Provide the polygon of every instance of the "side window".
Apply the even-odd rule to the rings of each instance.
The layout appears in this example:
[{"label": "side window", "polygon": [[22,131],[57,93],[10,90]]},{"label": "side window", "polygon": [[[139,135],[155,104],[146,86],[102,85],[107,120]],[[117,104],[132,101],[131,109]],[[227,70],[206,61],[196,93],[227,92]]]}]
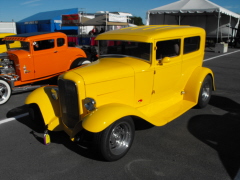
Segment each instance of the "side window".
[{"label": "side window", "polygon": [[54,48],[54,39],[47,39],[49,40],[36,41],[33,43],[34,49],[34,51],[38,51],[43,50]]},{"label": "side window", "polygon": [[175,39],[173,40],[161,41],[157,42],[156,47],[157,45],[156,55],[156,59],[161,59],[165,57],[171,57],[178,56],[180,53],[180,45],[181,40],[179,39]]},{"label": "side window", "polygon": [[63,38],[58,38],[57,41],[57,47],[60,47],[64,45],[65,43],[65,39]]},{"label": "side window", "polygon": [[195,51],[199,50],[200,44],[200,36],[196,36],[194,37],[185,38],[184,41],[184,54],[190,53]]}]

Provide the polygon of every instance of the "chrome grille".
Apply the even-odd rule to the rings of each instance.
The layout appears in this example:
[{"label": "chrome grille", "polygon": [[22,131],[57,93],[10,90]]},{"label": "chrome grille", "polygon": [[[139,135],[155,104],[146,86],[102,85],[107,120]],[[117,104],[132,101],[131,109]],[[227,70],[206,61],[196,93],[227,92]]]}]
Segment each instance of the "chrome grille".
[{"label": "chrome grille", "polygon": [[68,80],[63,79],[59,79],[58,81],[59,91],[60,100],[61,108],[63,123],[70,128],[74,128],[74,127],[79,120],[79,110],[78,99],[77,86],[76,88],[75,82]]}]

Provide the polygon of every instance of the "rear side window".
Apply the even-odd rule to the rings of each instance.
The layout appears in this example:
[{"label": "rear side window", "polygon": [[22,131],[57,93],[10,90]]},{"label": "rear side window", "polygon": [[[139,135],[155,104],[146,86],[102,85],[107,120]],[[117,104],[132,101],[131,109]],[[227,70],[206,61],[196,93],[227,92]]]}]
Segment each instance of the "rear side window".
[{"label": "rear side window", "polygon": [[63,46],[65,42],[64,38],[58,38],[57,41],[57,46],[59,47]]},{"label": "rear side window", "polygon": [[200,44],[200,36],[196,36],[194,37],[189,37],[184,39],[184,54],[190,53],[195,51],[199,50]]}]

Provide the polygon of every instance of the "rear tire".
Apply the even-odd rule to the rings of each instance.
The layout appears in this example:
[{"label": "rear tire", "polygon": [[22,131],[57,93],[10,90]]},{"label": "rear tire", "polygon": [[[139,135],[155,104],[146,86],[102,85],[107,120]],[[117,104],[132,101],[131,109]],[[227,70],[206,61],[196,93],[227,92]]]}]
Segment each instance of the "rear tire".
[{"label": "rear tire", "polygon": [[212,90],[213,86],[212,79],[210,75],[207,75],[204,80],[201,87],[199,95],[197,107],[200,108],[204,108],[209,102],[212,94]]},{"label": "rear tire", "polygon": [[126,154],[129,150],[133,142],[134,136],[135,131],[134,124],[131,117],[125,117],[118,120],[112,124],[104,130],[98,133],[94,134],[94,139],[95,149],[101,157],[105,159],[107,161],[115,161],[121,158],[126,155]]},{"label": "rear tire", "polygon": [[80,66],[91,63],[92,62],[85,58],[79,58],[75,60],[72,64],[70,68],[71,69],[73,69]]},{"label": "rear tire", "polygon": [[0,79],[0,105],[4,104],[5,103],[10,99],[11,93],[11,88],[9,84],[4,80]]}]

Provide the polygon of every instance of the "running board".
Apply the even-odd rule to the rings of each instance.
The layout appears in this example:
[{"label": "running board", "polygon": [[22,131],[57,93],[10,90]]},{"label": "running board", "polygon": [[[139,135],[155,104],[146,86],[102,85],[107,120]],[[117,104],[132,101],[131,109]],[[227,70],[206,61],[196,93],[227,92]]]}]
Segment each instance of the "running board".
[{"label": "running board", "polygon": [[33,85],[21,86],[12,88],[12,93],[18,93],[28,91],[34,90],[40,87],[48,85],[49,84],[44,84],[46,85]]},{"label": "running board", "polygon": [[179,102],[162,111],[155,115],[151,117],[150,118],[150,123],[154,124],[156,126],[162,126],[175,119],[184,113],[188,110],[195,106],[196,104],[195,102],[184,100],[183,100]]}]

